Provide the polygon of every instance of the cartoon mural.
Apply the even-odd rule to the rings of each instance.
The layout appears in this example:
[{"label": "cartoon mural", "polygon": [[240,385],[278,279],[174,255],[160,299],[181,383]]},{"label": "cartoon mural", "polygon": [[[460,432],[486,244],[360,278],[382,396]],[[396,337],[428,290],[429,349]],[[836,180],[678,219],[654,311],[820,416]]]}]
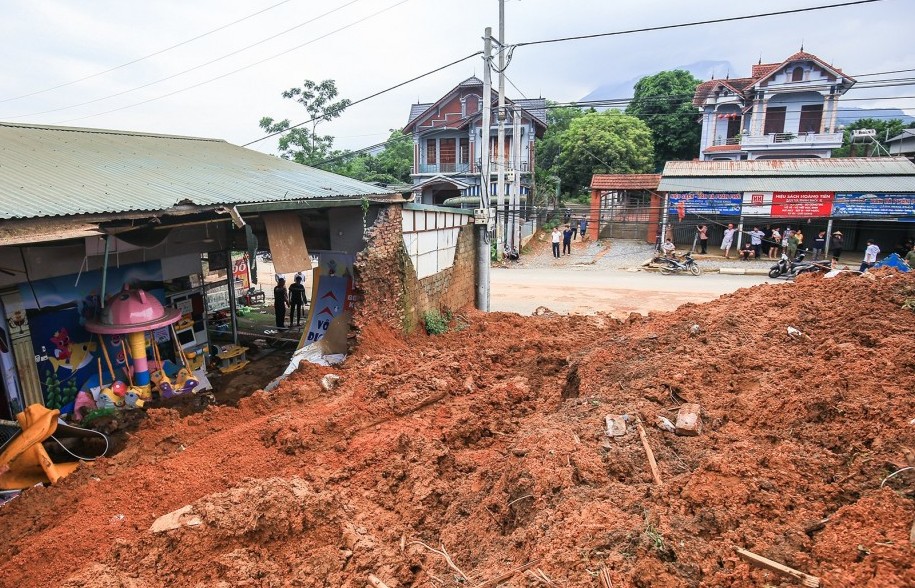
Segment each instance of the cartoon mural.
[{"label": "cartoon mural", "polygon": [[[34,353],[46,405],[50,408],[58,408],[64,413],[71,413],[78,391],[97,385],[99,361],[101,357],[100,338],[85,329],[86,322],[97,316],[102,295],[100,291],[101,271],[82,273],[78,282],[75,274],[21,284],[19,290],[26,316],[21,321],[29,325]],[[142,288],[164,303],[161,262],[154,261],[108,269],[108,296],[120,290],[124,283],[134,288]],[[105,342],[109,354],[114,361],[112,368],[117,374],[108,374],[108,379],[116,379],[127,365],[124,349],[118,337],[110,337]],[[8,317],[12,328],[15,317]]]}]

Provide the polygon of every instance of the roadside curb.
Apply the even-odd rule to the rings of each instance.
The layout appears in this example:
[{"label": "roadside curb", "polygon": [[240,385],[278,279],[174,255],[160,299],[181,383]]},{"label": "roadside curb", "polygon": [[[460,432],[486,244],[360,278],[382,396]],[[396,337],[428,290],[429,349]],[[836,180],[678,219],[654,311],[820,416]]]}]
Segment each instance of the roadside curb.
[{"label": "roadside curb", "polygon": [[742,268],[737,268],[723,267],[718,269],[718,273],[729,275],[768,275],[768,269]]}]

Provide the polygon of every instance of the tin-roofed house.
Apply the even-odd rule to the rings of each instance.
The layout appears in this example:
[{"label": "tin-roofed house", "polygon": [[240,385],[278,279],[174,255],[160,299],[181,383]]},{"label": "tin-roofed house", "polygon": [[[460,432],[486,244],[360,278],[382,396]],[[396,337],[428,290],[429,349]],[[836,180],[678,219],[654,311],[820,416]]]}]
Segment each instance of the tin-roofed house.
[{"label": "tin-roofed house", "polygon": [[[212,339],[220,336],[216,321],[226,320],[230,342],[238,337],[237,318],[246,290],[235,290],[241,274],[256,282],[249,271],[262,250],[269,250],[275,272],[312,274],[312,313],[301,328],[301,342],[320,340],[337,317],[358,329],[369,322],[382,322],[396,329],[413,327],[427,308],[458,308],[474,301],[472,214],[457,210],[447,214],[407,202],[399,193],[213,139],[111,130],[0,123],[0,313],[6,322],[0,330],[0,419],[7,419],[28,404],[43,403],[66,412],[72,408],[73,395],[104,370],[120,376],[127,354],[112,346],[110,368],[100,353],[104,344],[84,327],[124,285],[143,289],[165,306],[181,310],[180,328],[153,333],[156,344],[167,355],[203,358]],[[221,269],[223,285],[206,282],[207,270]],[[261,330],[258,337],[278,336]]]}]

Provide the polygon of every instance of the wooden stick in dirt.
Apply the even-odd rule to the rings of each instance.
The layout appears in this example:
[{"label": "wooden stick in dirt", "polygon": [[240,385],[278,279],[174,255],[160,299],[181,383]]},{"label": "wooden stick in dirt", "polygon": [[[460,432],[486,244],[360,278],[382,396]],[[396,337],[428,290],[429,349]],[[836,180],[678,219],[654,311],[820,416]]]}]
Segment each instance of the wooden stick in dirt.
[{"label": "wooden stick in dirt", "polygon": [[533,561],[513,569],[489,580],[487,580],[475,585],[474,588],[485,588],[494,587],[519,573],[526,571],[538,563],[538,561]]},{"label": "wooden stick in dirt", "polygon": [[636,419],[636,426],[642,443],[646,453],[654,481],[658,485],[662,485],[662,481],[658,467],[652,450],[648,442],[647,435],[641,423],[641,419]]},{"label": "wooden stick in dirt", "polygon": [[601,565],[598,577],[600,581],[602,588],[613,588],[612,581],[610,577],[609,572],[605,566]]},{"label": "wooden stick in dirt", "polygon": [[386,584],[376,576],[370,573],[368,576],[369,583],[375,588],[389,588]]},{"label": "wooden stick in dirt", "polygon": [[795,578],[800,581],[803,586],[811,588],[818,588],[820,585],[820,578],[799,571],[739,547],[735,547],[738,556],[752,565]]}]

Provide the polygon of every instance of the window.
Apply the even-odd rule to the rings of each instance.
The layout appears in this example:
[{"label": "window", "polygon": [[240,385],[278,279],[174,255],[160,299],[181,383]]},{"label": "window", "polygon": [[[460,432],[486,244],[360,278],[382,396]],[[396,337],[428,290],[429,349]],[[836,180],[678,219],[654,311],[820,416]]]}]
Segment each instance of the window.
[{"label": "window", "polygon": [[469,163],[469,138],[460,138],[460,156],[459,163],[465,164]]},{"label": "window", "polygon": [[455,138],[444,138],[440,140],[439,148],[440,150],[440,162],[442,166],[450,166],[450,168],[453,172],[453,167],[456,161],[456,157]]},{"label": "window", "polygon": [[804,77],[804,71],[802,67],[796,67],[792,72],[792,82],[796,82],[803,81]]},{"label": "window", "polygon": [[801,110],[799,128],[800,133],[820,133],[823,110],[823,104],[817,105],[808,105],[802,106]]},{"label": "window", "polygon": [[426,165],[434,165],[437,163],[436,150],[436,139],[427,139],[426,144]]},{"label": "window", "polygon": [[786,107],[770,107],[766,109],[765,117],[764,134],[766,135],[780,133],[784,133],[784,128],[786,116]]}]

